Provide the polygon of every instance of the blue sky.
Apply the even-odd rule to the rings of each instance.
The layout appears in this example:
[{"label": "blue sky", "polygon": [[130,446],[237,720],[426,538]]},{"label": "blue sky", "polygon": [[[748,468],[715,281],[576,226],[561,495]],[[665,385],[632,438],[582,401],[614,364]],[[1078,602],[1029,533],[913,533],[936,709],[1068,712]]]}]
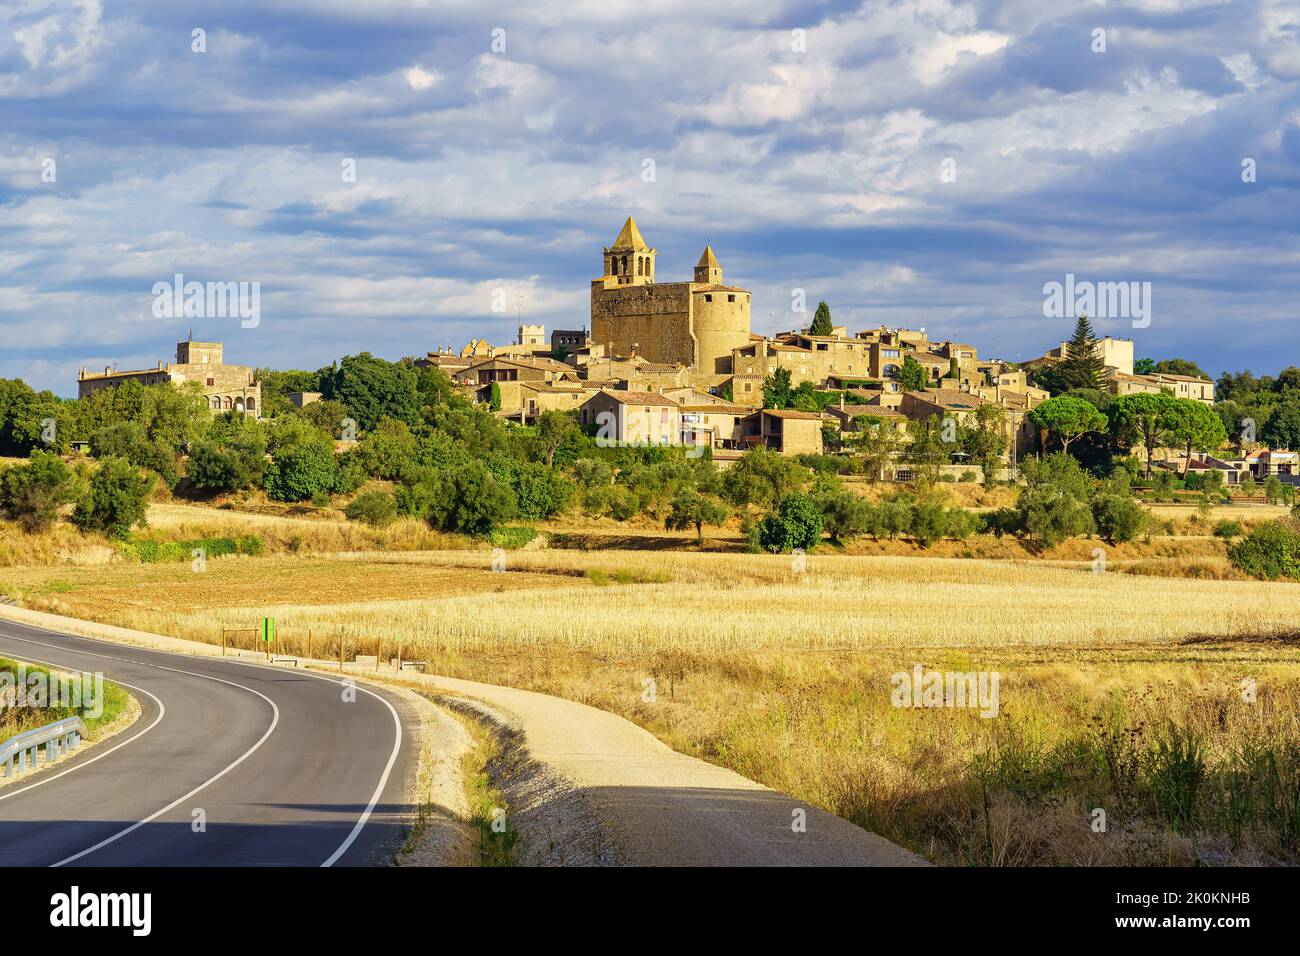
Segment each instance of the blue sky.
[{"label": "blue sky", "polygon": [[[78,367],[146,367],[170,355],[177,337],[220,338],[232,363],[313,368],[362,349],[394,359],[478,337],[512,341],[517,315],[550,328],[587,325],[590,279],[629,212],[659,253],[658,279],[685,279],[708,240],[732,282],[752,288],[755,331],[793,328],[792,289],[829,302],[838,324],[917,327],[978,346],[982,355],[1026,359],[1068,336],[1070,321],[1043,317],[1043,285],[1073,272],[1079,280],[1152,282],[1152,322],[1098,321],[1100,332],[1134,338],[1138,356],[1192,358],[1213,374],[1248,367],[1260,374],[1300,361],[1300,5],[1290,0],[1104,3],[980,2],[816,3],[755,0],[521,3],[392,0],[225,0],[219,3],[70,0],[6,0],[0,11],[0,374],[73,395]],[[194,280],[261,282],[261,323],[154,318],[152,287],[179,272]],[[206,53],[191,49],[196,28],[205,30]],[[1242,182],[1244,159],[1254,161],[1256,182]],[[346,159],[356,160],[356,182],[340,175]]]}]

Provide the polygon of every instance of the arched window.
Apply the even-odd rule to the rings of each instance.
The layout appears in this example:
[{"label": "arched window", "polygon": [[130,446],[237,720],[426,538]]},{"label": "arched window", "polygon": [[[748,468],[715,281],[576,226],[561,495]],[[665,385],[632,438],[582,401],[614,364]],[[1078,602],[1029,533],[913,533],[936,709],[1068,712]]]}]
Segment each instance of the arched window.
[{"label": "arched window", "polygon": [[637,260],[637,275],[644,275],[644,258],[638,255]]},{"label": "arched window", "polygon": [[223,398],[223,408],[226,410],[230,410],[232,407],[232,399],[228,396]]},{"label": "arched window", "polygon": [[882,368],[882,373],[885,378],[895,379],[899,377],[900,371],[899,366],[894,364],[887,364]]},{"label": "arched window", "polygon": [[219,396],[212,396],[210,400],[210,405],[213,410],[220,410],[221,406],[221,400]]},{"label": "arched window", "polygon": [[610,264],[610,275],[618,275],[618,261],[617,257],[611,257]]},{"label": "arched window", "polygon": [[646,260],[646,275],[653,277],[653,259],[647,255]]},{"label": "arched window", "polygon": [[622,258],[622,267],[624,275],[628,275],[628,258],[625,254]]},{"label": "arched window", "polygon": [[247,411],[251,412],[255,412],[256,408],[256,401],[254,397],[248,397],[246,401],[246,405]]}]

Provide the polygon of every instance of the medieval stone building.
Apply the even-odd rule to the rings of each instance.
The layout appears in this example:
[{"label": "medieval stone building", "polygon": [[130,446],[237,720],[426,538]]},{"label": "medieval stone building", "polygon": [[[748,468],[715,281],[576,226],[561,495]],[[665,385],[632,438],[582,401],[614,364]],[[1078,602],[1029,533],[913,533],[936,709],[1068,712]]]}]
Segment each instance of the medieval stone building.
[{"label": "medieval stone building", "polygon": [[630,216],[612,246],[603,249],[603,276],[591,283],[591,341],[613,355],[642,356],[651,362],[689,366],[706,376],[731,374],[733,351],[750,341],[750,291],[723,283],[722,268],[710,247],[706,247],[694,270],[694,282],[656,283],[655,249],[647,244]]},{"label": "medieval stone building", "polygon": [[186,340],[176,344],[176,362],[164,364],[161,360],[154,369],[123,371],[106,368],[103,373],[91,373],[82,367],[78,377],[78,398],[84,398],[103,388],[116,387],[128,380],[134,380],[146,385],[168,383],[178,386],[190,381],[199,383],[212,411],[235,411],[251,417],[259,417],[261,410],[261,392],[252,367],[223,364],[223,343]]}]

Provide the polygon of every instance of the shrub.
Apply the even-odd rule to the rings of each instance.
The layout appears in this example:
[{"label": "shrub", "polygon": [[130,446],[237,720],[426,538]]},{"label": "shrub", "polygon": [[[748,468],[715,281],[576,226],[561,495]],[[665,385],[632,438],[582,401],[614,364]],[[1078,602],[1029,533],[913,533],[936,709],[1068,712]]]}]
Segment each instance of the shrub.
[{"label": "shrub", "polygon": [[300,501],[311,499],[316,493],[333,491],[339,480],[339,467],[334,455],[332,443],[322,436],[319,440],[301,441],[276,450],[274,459],[267,469],[264,484],[270,498],[282,501]]},{"label": "shrub", "polygon": [[1092,502],[1092,516],[1097,532],[1112,543],[1122,543],[1131,541],[1138,537],[1146,527],[1149,519],[1149,513],[1132,498],[1117,494],[1105,493],[1096,496]]},{"label": "shrub", "polygon": [[1045,547],[1054,547],[1068,538],[1092,533],[1096,529],[1089,505],[1073,496],[1053,487],[1029,487],[1022,492],[1018,506],[1020,527],[1030,539]]},{"label": "shrub", "polygon": [[132,528],[145,523],[148,497],[154,480],[141,476],[138,469],[125,459],[111,456],[101,460],[99,467],[91,478],[89,492],[78,504],[73,516],[73,523],[83,530],[100,531],[113,538],[126,539]]},{"label": "shrub", "polygon": [[525,547],[539,535],[535,528],[524,526],[503,526],[492,529],[487,538],[494,546],[509,550]]},{"label": "shrub", "polygon": [[432,498],[428,518],[432,525],[446,531],[477,535],[487,534],[499,524],[515,516],[517,509],[515,495],[509,484],[495,477],[482,461],[474,461],[440,475],[440,486]]},{"label": "shrub", "polygon": [[1257,527],[1245,538],[1229,547],[1228,555],[1233,564],[1245,573],[1258,578],[1275,579],[1281,577],[1300,578],[1300,532],[1288,523],[1280,522],[1268,522]]},{"label": "shrub", "polygon": [[1225,519],[1219,521],[1214,528],[1214,535],[1229,542],[1238,537],[1244,535],[1244,527],[1238,522],[1233,520]]},{"label": "shrub", "polygon": [[76,476],[56,453],[36,450],[32,452],[29,463],[0,470],[0,507],[7,517],[18,522],[24,531],[31,533],[47,530],[57,519],[60,507],[76,498]]},{"label": "shrub", "polygon": [[811,496],[795,492],[783,498],[778,512],[764,518],[759,529],[759,544],[765,551],[784,552],[800,549],[807,551],[812,551],[821,540],[824,518]]},{"label": "shrub", "polygon": [[393,495],[386,491],[372,490],[360,493],[343,511],[349,520],[359,521],[376,528],[385,526],[393,521],[397,514],[397,506]]},{"label": "shrub", "polygon": [[572,505],[577,495],[577,488],[574,482],[560,473],[540,463],[526,463],[516,468],[510,478],[518,504],[517,511],[518,516],[525,519],[540,519],[564,512]]}]

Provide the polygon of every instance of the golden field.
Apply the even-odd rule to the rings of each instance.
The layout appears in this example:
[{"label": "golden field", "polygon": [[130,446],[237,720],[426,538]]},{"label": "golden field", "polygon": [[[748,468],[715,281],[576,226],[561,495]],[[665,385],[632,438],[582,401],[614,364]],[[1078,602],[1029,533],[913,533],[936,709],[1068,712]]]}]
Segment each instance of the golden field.
[{"label": "golden field", "polygon": [[[525,550],[508,552],[504,571],[492,571],[490,550],[461,541],[460,550],[308,553],[214,559],[198,574],[185,563],[12,566],[0,570],[0,587],[28,606],[208,642],[220,641],[220,627],[245,627],[273,615],[287,650],[301,652],[310,629],[317,656],[375,652],[424,659],[436,673],[543,690],[609,709],[640,723],[677,749],[712,760],[867,826],[944,864],[1155,864],[1295,862],[1300,823],[1300,640],[1296,632],[1300,585],[1090,572],[1092,541],[1076,541],[1053,553],[1053,561],[856,555],[817,551],[800,571],[788,556],[661,550]],[[1000,715],[890,706],[891,675],[917,665],[943,671],[998,671],[1001,683]],[[1184,562],[1188,545],[1204,549],[1206,562],[1222,561],[1221,544],[1208,539],[1109,548],[1121,570],[1125,560]],[[375,535],[324,522],[322,545],[338,534]],[[1090,827],[1097,808],[1109,814],[1105,834]],[[1242,694],[1246,679],[1257,689],[1249,703]]]}]

